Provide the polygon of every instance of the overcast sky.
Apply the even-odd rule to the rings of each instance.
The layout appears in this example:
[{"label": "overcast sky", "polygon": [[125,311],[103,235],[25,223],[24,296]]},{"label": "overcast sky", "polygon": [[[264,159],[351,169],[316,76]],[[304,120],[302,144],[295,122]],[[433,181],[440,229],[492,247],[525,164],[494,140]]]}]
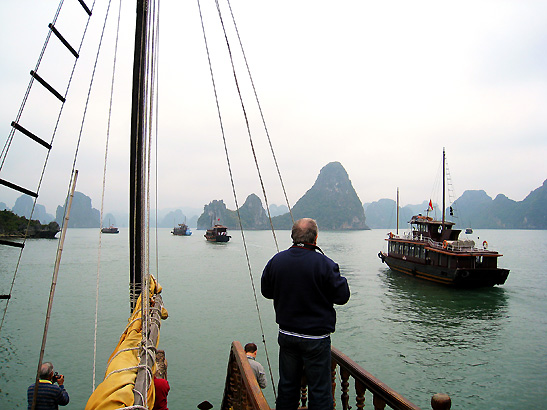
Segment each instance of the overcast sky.
[{"label": "overcast sky", "polygon": [[[231,0],[231,4],[291,206],[312,186],[323,165],[338,160],[345,168],[362,203],[395,196],[399,186],[402,206],[429,200],[438,181],[443,146],[446,152],[455,200],[466,190],[483,189],[492,197],[502,193],[519,202],[547,179],[547,2],[543,1],[336,1],[271,1]],[[162,1],[159,55],[159,133],[157,157],[158,181],[158,208],[192,207],[201,209],[213,199],[222,199],[234,210],[234,202],[196,1]],[[46,0],[4,0],[1,5],[0,46],[0,132],[3,146],[27,89],[30,69],[34,69],[59,2]],[[97,1],[53,146],[38,200],[52,214],[66,195],[70,172],[107,2]],[[234,79],[213,1],[202,1],[202,9],[235,186],[240,206],[251,192],[262,196],[240,102],[234,92]],[[77,167],[80,173],[77,189],[92,197],[93,207],[100,209],[104,157],[118,1],[112,3],[78,152]],[[111,122],[105,195],[105,212],[127,209],[127,176],[134,4],[123,2]],[[281,205],[284,199],[239,50],[225,2],[221,2],[252,135],[269,204]],[[35,191],[46,151],[17,132],[0,176]],[[22,116],[20,123],[49,142],[60,105],[54,97],[34,86]],[[74,58],[52,38],[46,50],[38,72],[64,94]],[[56,26],[77,50],[86,19],[77,2],[66,2]],[[0,187],[0,200],[11,207],[18,195]]]}]

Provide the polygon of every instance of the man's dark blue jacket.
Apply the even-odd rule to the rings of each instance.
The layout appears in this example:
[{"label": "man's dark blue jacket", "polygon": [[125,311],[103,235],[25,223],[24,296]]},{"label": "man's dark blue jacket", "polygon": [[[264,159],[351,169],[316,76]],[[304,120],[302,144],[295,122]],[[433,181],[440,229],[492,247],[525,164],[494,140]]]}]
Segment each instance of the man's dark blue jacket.
[{"label": "man's dark blue jacket", "polygon": [[293,246],[287,250],[278,253],[268,262],[263,272],[261,283],[261,291],[263,296],[269,299],[273,299],[276,316],[276,321],[282,330],[308,335],[322,335],[335,332],[336,315],[333,304],[345,304],[349,299],[350,293],[346,278],[341,276],[338,265],[326,256],[314,250],[297,246]]}]

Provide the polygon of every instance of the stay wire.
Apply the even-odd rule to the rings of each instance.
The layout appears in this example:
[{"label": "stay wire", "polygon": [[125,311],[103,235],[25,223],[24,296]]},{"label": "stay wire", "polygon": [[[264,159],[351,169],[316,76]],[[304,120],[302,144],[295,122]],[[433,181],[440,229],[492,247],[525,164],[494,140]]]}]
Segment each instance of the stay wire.
[{"label": "stay wire", "polygon": [[[0,158],[2,158],[0,165],[0,171],[2,170],[3,166],[13,139],[15,132],[15,128],[12,127],[8,137],[0,155]],[[27,89],[24,95],[22,103],[16,116],[15,122],[18,123],[21,117],[25,107],[35,78],[31,75]],[[38,59],[33,72],[38,72],[38,70],[50,40],[52,31],[50,28],[47,33],[45,41]],[[64,0],[61,0],[57,8],[56,12],[52,21],[52,25],[55,25],[63,5]]]},{"label": "stay wire", "polygon": [[260,183],[267,212],[268,212],[269,220],[277,252],[279,252],[279,248],[273,225],[271,218],[266,192],[257,158],[251,131],[245,106],[243,100],[235,67],[229,40],[228,38],[218,0],[215,0],[220,21],[223,30],[227,48],[230,59],[234,81],[238,94],[247,130],[249,141]]},{"label": "stay wire", "polygon": [[[243,45],[237,26],[230,1],[226,0],[231,14],[234,27],[240,46],[242,55],[246,66],[250,81],[255,97],[257,105],[262,121],[274,162],[285,199],[293,223],[294,225],[294,217],[292,213],[292,209],[290,205],[278,163],[265,119],[255,86]],[[267,207],[268,215],[272,229],[272,233],[275,238],[275,231],[272,222],[268,205]]]},{"label": "stay wire", "polygon": [[[108,160],[108,152],[111,124],[112,111],[115,80],[117,57],[119,37],[121,16],[121,8],[122,0],[119,0],[116,34],[113,61],[111,84],[106,136],[103,173],[103,177],[101,201],[99,238],[98,251],[97,273],[96,284],[96,304],[95,309],[93,363],[92,382],[92,391],[94,391],[96,386],[96,364],[97,342],[98,318],[100,274],[102,243],[102,229],[104,217],[104,201],[106,185],[107,168]],[[110,1],[109,3],[105,18],[105,25],[108,18],[110,7]]]},{"label": "stay wire", "polygon": [[[9,295],[12,293],[21,261],[25,243],[28,235],[25,235],[16,265],[10,288]],[[70,188],[74,179],[75,167],[76,159],[78,150],[76,149],[71,176],[68,184],[67,193],[64,207],[63,222],[65,219]],[[35,194],[39,194],[51,152],[51,148],[47,152]],[[15,132],[13,126],[9,138],[4,147],[1,155],[2,159],[0,166],[1,171]],[[62,102],[50,140],[50,145],[54,145],[53,144],[64,108],[65,102]],[[27,101],[33,82],[33,76],[30,81],[21,106],[15,121],[19,121]],[[80,59],[75,59],[64,94],[65,101],[69,91],[78,61]],[[51,30],[49,30],[35,69],[36,73],[44,55],[51,36]],[[79,55],[86,36],[91,17],[92,16],[88,16],[86,23],[78,49]],[[10,300],[9,298],[6,302],[0,323],[0,334],[2,330]],[[52,24],[55,24],[60,13],[64,0],[61,0],[55,14]],[[33,213],[36,205],[37,197],[36,197],[30,214],[26,232],[28,232]],[[94,0],[90,9],[94,10],[95,0]]]},{"label": "stay wire", "polygon": [[[215,0],[217,10],[224,34],[227,48],[230,58],[234,80],[238,93],[246,125],[250,143],[254,159],[267,208],[269,213],[266,193],[257,159],[246,111],[239,85],[232,54],[230,44],[223,20],[218,0]],[[271,364],[268,350],[264,332],[264,328],[257,296],[256,288],[254,284],[254,279],[247,247],[243,228],[239,211],[239,207],[236,201],[236,207],[240,229],[248,267],[250,280],[253,292],[257,314],[261,331],[262,340],[264,347],[273,389],[274,397],[276,394],[275,385],[271,368]],[[279,251],[277,240],[274,233],[274,239],[277,251]],[[232,175],[231,168],[230,170],[230,175]],[[223,138],[225,141],[225,137],[223,133]],[[272,233],[274,231],[272,225]],[[235,187],[234,189],[234,196],[235,194]]]}]

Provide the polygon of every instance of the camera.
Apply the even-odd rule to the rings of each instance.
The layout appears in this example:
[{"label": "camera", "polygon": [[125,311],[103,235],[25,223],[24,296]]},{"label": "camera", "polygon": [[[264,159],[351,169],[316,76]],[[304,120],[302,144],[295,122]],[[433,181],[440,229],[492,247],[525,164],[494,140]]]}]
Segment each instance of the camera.
[{"label": "camera", "polygon": [[59,373],[58,372],[54,372],[54,373],[52,377],[52,381],[53,383],[57,382],[60,377]]}]

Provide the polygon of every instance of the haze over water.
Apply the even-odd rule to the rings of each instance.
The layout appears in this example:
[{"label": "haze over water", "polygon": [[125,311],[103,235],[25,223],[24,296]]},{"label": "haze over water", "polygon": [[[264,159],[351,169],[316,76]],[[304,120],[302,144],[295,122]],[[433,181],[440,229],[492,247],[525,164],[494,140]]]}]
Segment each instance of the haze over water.
[{"label": "haze over water", "polygon": [[[389,271],[376,255],[384,246],[386,230],[349,232],[320,232],[318,244],[327,255],[339,263],[342,274],[348,278],[352,294],[348,304],[338,308],[337,330],[333,335],[333,344],[371,373],[423,409],[430,408],[429,401],[432,394],[443,391],[452,397],[453,409],[507,409],[542,408],[547,376],[547,323],[545,319],[547,284],[543,277],[547,256],[547,231],[476,230],[472,238],[479,243],[486,238],[490,247],[503,253],[498,265],[512,270],[505,286],[475,290],[455,290],[417,280]],[[233,340],[258,343],[258,359],[269,371],[240,231],[231,231],[232,241],[222,245],[205,242],[202,231],[197,231],[190,237],[175,237],[166,229],[158,229],[159,281],[164,288],[163,297],[170,317],[162,323],[160,345],[166,352],[171,390],[168,401],[171,409],[190,409],[207,399],[218,409],[221,403],[230,345]],[[92,390],[94,313],[97,281],[98,234],[96,229],[69,229],[64,249],[45,355],[66,378],[65,385],[72,399],[67,409],[83,408]],[[57,241],[36,240],[27,242],[0,340],[0,408],[26,409],[26,389],[33,381],[38,360]],[[122,229],[119,235],[103,235],[99,286],[100,304],[98,320],[97,383],[102,379],[107,360],[124,328],[129,312],[128,291],[127,230]],[[264,264],[276,251],[270,231],[252,231],[245,234],[272,371],[277,381],[277,331],[271,302],[260,295],[260,278]],[[7,293],[18,251],[0,247],[0,268],[2,293]],[[279,249],[290,246],[289,231],[277,231]],[[275,406],[270,377],[264,393],[270,405]]]}]

